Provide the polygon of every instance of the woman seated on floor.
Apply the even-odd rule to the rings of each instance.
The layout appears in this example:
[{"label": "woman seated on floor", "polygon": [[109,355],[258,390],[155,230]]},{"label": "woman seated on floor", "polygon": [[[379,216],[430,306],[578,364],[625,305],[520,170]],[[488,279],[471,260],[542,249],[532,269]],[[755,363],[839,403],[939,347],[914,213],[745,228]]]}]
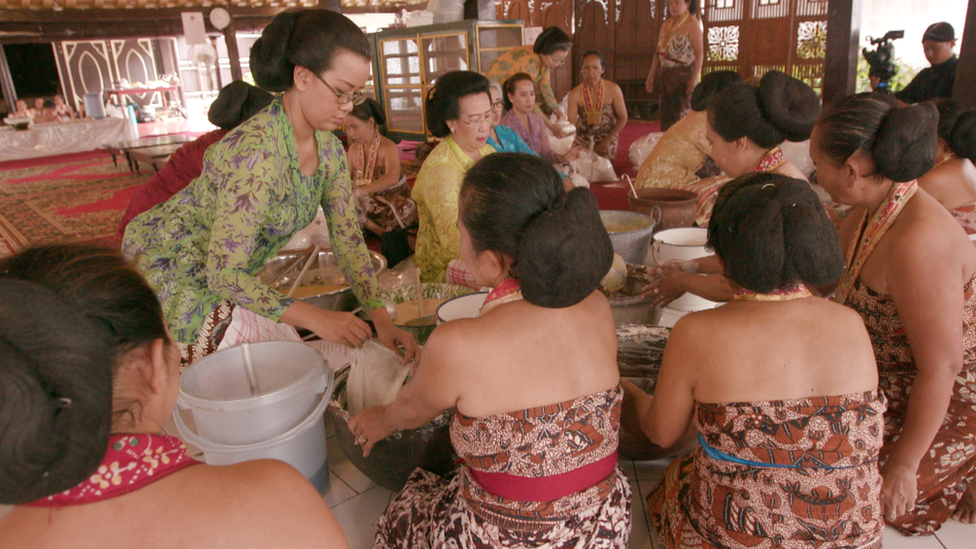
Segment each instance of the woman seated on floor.
[{"label": "woman seated on floor", "polygon": [[412,197],[417,204],[419,221],[415,258],[424,282],[446,282],[476,287],[471,273],[460,258],[460,237],[458,229],[458,198],[464,173],[479,159],[497,151],[486,143],[491,130],[493,116],[488,79],[476,73],[468,71],[452,71],[440,77],[430,91],[426,100],[426,107],[428,131],[436,137],[444,138],[429,154],[421,167],[412,191]]},{"label": "woman seated on floor", "polygon": [[391,405],[366,409],[349,422],[367,454],[375,443],[401,429],[419,428],[449,408],[455,408],[451,440],[464,465],[452,479],[445,479],[417,468],[379,521],[375,547],[546,547],[550,548],[627,547],[631,524],[629,483],[615,464],[622,393],[616,361],[616,336],[610,308],[597,286],[610,267],[613,251],[591,191],[580,188],[564,194],[561,176],[543,159],[522,154],[500,153],[479,161],[467,172],[460,196],[461,254],[480,285],[493,287],[478,318],[453,321],[436,328],[428,341],[414,377]]},{"label": "woman seated on floor", "polygon": [[652,151],[640,165],[634,184],[638,189],[653,188],[684,189],[688,184],[703,178],[718,175],[720,170],[710,156],[711,148],[706,138],[707,114],[708,107],[715,95],[727,87],[742,83],[741,75],[733,71],[716,71],[705,75],[696,87],[691,97],[691,112],[685,117],[678,121],[662,135]]},{"label": "woman seated on floor", "polygon": [[[0,520],[0,537],[5,547],[134,547],[146,545],[176,547],[196,541],[208,546],[247,547],[347,547],[342,531],[318,492],[294,468],[277,460],[258,460],[216,468],[192,460],[181,440],[163,434],[162,427],[173,411],[178,394],[180,353],[169,337],[158,299],[144,280],[118,254],[93,246],[61,245],[30,249],[0,263],[0,503],[16,506]],[[259,522],[242,517],[262,517]]]},{"label": "woman seated on floor", "polygon": [[505,103],[503,99],[503,92],[501,84],[489,80],[492,111],[492,127],[487,142],[498,152],[513,152],[538,155],[536,151],[530,148],[515,130],[508,126],[499,124],[503,115]]},{"label": "woman seated on floor", "polygon": [[973,480],[976,475],[976,287],[976,250],[959,225],[941,204],[916,184],[915,179],[931,169],[937,152],[937,110],[931,103],[898,109],[892,96],[861,94],[837,100],[818,122],[811,139],[811,155],[816,165],[819,182],[836,203],[855,206],[840,230],[847,266],[834,300],[860,313],[871,335],[880,374],[880,388],[889,401],[881,463],[883,480],[882,507],[886,522],[906,534],[933,534],[951,515],[967,523],[976,520]]},{"label": "woman seated on floor", "polygon": [[516,73],[504,83],[503,103],[506,111],[499,121],[499,125],[513,129],[518,135],[535,154],[553,163],[572,160],[576,155],[578,149],[569,153],[563,157],[551,149],[549,141],[549,131],[542,116],[533,111],[535,104],[535,90],[531,76],[525,73]]},{"label": "woman seated on floor", "polygon": [[963,103],[952,99],[940,99],[933,102],[939,111],[937,160],[934,167],[918,179],[919,186],[945,207],[969,234],[976,234],[976,166],[972,163],[976,157],[976,113]]},{"label": "woman seated on floor", "polygon": [[415,222],[417,217],[416,204],[410,197],[411,189],[406,183],[406,177],[401,175],[401,163],[398,149],[394,142],[381,134],[378,127],[386,123],[382,106],[371,97],[354,108],[342,121],[351,144],[348,151],[350,171],[352,175],[356,200],[361,224],[377,236],[396,228],[405,228]]},{"label": "woman seated on floor", "polygon": [[[787,159],[778,146],[786,140],[794,142],[808,140],[820,108],[820,99],[808,85],[779,71],[770,71],[763,76],[759,86],[744,84],[731,86],[715,96],[708,110],[706,138],[711,147],[711,156],[725,175],[696,181],[686,188],[699,194],[696,224],[707,227],[717,193],[729,180],[753,172],[768,172],[805,180],[803,173]],[[729,301],[735,291],[723,274],[721,263],[713,256],[681,264],[682,268],[670,266],[659,271],[659,275],[644,291],[655,306],[664,306],[687,292],[715,301]]]},{"label": "woman seated on floor", "polygon": [[568,94],[568,121],[577,127],[574,146],[581,148],[588,148],[615,163],[619,133],[626,125],[628,118],[627,111],[622,91],[617,84],[602,78],[605,71],[605,58],[602,52],[592,50],[585,53],[582,59],[582,69],[583,81]]},{"label": "woman seated on floor", "polygon": [[628,383],[624,389],[635,396],[645,432],[654,443],[666,447],[678,440],[691,424],[698,433],[699,447],[692,455],[672,462],[647,501],[651,518],[668,549],[691,547],[774,547],[784,540],[803,540],[808,547],[880,549],[883,525],[878,502],[881,485],[877,459],[882,442],[884,399],[877,391],[878,377],[871,342],[860,318],[840,305],[812,295],[806,286],[833,285],[844,271],[843,257],[837,234],[816,195],[804,181],[773,174],[750,174],[733,181],[720,191],[708,233],[708,245],[713,248],[736,287],[735,299],[726,305],[681,317],[670,334],[653,399]]},{"label": "woman seated on floor", "polygon": [[199,137],[195,140],[180,147],[156,174],[139,188],[132,197],[116,232],[116,239],[121,242],[127,226],[136,216],[165,201],[183,189],[202,173],[205,154],[209,146],[219,141],[230,131],[270,104],[275,97],[269,93],[241,81],[234,81],[221,89],[208,111],[208,120],[219,128]]}]

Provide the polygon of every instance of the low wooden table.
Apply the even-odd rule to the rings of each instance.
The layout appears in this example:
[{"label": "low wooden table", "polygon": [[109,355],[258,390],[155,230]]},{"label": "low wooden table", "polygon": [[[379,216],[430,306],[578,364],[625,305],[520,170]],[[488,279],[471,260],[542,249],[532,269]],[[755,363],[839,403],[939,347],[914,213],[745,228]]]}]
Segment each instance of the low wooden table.
[{"label": "low wooden table", "polygon": [[165,165],[171,155],[177,151],[183,144],[170,144],[168,145],[162,145],[151,147],[144,147],[129,150],[128,155],[135,167],[136,173],[140,173],[139,168],[139,162],[143,162],[153,165],[154,171],[158,172],[160,166]]},{"label": "low wooden table", "polygon": [[170,145],[180,145],[194,140],[194,137],[183,135],[170,135],[110,143],[105,145],[106,150],[111,154],[115,165],[117,168],[117,155],[122,155],[126,158],[130,171],[134,171],[138,172],[138,167],[130,155],[133,150]]}]

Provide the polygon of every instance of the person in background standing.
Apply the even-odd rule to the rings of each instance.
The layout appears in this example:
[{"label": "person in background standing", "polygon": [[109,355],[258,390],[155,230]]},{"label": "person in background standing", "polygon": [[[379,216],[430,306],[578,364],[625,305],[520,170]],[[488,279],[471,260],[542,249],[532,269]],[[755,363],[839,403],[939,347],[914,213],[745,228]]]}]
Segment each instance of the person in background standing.
[{"label": "person in background standing", "polygon": [[660,30],[656,54],[646,81],[646,90],[653,95],[658,93],[661,122],[661,131],[665,131],[684,116],[691,108],[690,101],[691,95],[698,81],[703,61],[703,39],[702,24],[697,12],[697,0],[668,0],[668,16]]}]

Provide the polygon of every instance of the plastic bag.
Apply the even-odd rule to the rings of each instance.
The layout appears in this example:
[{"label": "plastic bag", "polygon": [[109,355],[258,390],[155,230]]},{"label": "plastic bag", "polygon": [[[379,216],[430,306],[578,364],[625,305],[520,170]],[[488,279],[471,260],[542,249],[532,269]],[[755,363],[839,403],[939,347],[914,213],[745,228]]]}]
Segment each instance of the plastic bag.
[{"label": "plastic bag", "polygon": [[549,143],[551,150],[560,156],[567,154],[572,148],[575,139],[576,127],[566,120],[560,121],[555,121],[555,115],[552,115],[551,120],[558,125],[559,125],[566,137],[560,138],[547,129],[547,134]]},{"label": "plastic bag", "polygon": [[304,250],[313,244],[317,244],[324,248],[330,248],[330,240],[327,223],[323,209],[319,206],[315,217],[309,225],[295,233],[291,240],[280,249],[285,250]]},{"label": "plastic bag", "polygon": [[646,159],[656,146],[664,134],[661,132],[654,132],[637,139],[630,145],[629,156],[632,166],[639,167]]},{"label": "plastic bag", "polygon": [[347,409],[350,414],[355,414],[370,407],[391,404],[412,370],[410,364],[402,364],[400,358],[393,352],[374,340],[369,340],[361,348],[351,351],[350,370],[347,382]]}]

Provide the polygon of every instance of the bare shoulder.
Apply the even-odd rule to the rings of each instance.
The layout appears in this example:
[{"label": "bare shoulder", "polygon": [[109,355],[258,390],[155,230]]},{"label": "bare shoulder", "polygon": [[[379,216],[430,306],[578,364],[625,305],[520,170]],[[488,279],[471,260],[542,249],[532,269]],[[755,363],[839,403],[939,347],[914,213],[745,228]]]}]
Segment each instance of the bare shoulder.
[{"label": "bare shoulder", "polygon": [[[347,547],[344,536],[325,502],[311,484],[292,466],[276,460],[255,460],[228,466],[203,466],[195,467],[198,478],[185,478],[179,493],[188,500],[198,502],[199,517],[205,524],[215,520],[226,525],[229,538],[238,537],[258,546],[257,540],[264,540],[273,545],[292,547]],[[259,515],[262,521],[252,521]],[[211,520],[202,520],[209,515]]]},{"label": "bare shoulder", "polygon": [[604,79],[605,84],[607,89],[613,94],[622,96],[622,90],[619,85],[612,81]]}]

